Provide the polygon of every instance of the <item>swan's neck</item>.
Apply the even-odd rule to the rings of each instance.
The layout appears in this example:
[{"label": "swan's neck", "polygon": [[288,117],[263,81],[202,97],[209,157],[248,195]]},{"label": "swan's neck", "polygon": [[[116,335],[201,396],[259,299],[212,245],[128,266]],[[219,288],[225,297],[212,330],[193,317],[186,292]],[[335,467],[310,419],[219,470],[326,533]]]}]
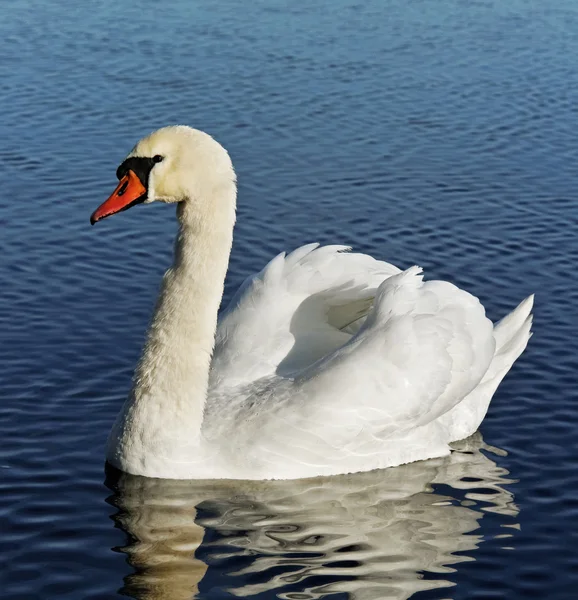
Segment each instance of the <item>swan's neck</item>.
[{"label": "swan's neck", "polygon": [[210,363],[216,329],[217,319],[232,242],[235,208],[236,188],[232,181],[210,197],[195,201],[183,201],[176,206],[179,229],[175,247],[174,265],[165,274],[156,308],[142,357],[136,371],[133,392],[133,402],[147,405],[147,419],[157,419],[157,423],[146,425],[157,431],[161,430],[178,438],[180,430],[189,440],[196,438],[200,432],[207,392]]}]

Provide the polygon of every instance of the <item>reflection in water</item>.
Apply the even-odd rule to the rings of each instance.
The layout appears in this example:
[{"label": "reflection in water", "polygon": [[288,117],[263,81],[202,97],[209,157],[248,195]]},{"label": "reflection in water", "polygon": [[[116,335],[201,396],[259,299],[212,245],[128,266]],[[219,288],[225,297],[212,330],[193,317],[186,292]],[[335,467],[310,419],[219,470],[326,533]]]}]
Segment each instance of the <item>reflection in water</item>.
[{"label": "reflection in water", "polygon": [[113,473],[107,482],[115,494],[108,500],[119,509],[113,520],[128,534],[129,543],[122,549],[135,572],[125,578],[123,593],[138,599],[178,600],[196,598],[251,597],[268,592],[267,596],[290,600],[320,598],[337,593],[356,600],[392,598],[404,600],[419,591],[453,585],[446,577],[455,570],[449,566],[472,558],[472,552],[483,539],[500,533],[499,538],[510,537],[513,528],[518,511],[511,493],[502,487],[509,482],[507,470],[497,466],[481,449],[489,450],[478,433],[458,446],[451,456],[368,473],[295,481],[258,482],[158,480]]}]

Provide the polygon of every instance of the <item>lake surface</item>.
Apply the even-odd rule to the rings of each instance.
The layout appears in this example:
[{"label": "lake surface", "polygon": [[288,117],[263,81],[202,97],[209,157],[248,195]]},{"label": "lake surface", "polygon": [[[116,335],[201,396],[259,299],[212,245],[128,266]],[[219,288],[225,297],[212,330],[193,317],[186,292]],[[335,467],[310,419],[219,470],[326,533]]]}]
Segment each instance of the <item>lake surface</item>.
[{"label": "lake surface", "polygon": [[[578,335],[578,203],[578,7],[575,2],[422,0],[290,2],[213,0],[158,2],[3,0],[0,13],[0,590],[9,600],[244,598],[263,599],[403,599],[574,598],[578,584]],[[226,294],[278,252],[311,241],[344,243],[404,267],[420,264],[429,278],[446,278],[478,295],[496,321],[529,294],[536,291],[534,338],[498,391],[478,435],[459,446],[451,457],[373,473],[303,482],[163,482],[109,473],[106,486],[102,446],[129,386],[162,275],[171,259],[175,212],[166,206],[138,207],[91,228],[88,217],[115,186],[115,169],[136,140],[156,127],[183,122],[209,131],[231,152],[239,177],[239,214]]]}]

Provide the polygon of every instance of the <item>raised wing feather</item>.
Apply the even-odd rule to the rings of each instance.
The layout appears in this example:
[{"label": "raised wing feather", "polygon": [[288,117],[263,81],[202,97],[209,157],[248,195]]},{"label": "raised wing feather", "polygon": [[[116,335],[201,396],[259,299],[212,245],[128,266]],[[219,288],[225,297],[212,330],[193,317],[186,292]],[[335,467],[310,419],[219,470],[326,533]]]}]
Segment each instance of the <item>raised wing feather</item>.
[{"label": "raised wing feather", "polygon": [[329,246],[321,247],[317,244],[308,244],[287,255],[279,254],[261,272],[247,279],[222,315],[218,326],[211,375],[211,390],[236,386],[276,374],[285,376],[302,369],[346,343],[360,326],[372,305],[377,288],[387,278],[399,272],[397,267],[363,254],[349,253],[346,246]]}]

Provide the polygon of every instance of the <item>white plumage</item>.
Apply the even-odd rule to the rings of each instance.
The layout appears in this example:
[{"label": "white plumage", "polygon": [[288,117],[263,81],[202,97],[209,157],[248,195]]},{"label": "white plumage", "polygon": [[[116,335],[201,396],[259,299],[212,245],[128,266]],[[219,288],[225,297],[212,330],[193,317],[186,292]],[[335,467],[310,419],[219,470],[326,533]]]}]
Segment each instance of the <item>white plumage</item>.
[{"label": "white plumage", "polygon": [[234,174],[226,151],[207,135],[183,126],[162,129],[141,141],[129,156],[144,157],[162,154],[165,159],[151,169],[147,201],[179,202],[178,215],[180,226],[173,267],[166,274],[144,353],[136,373],[134,388],[110,435],[107,458],[114,466],[131,473],[164,478],[236,478],[241,479],[298,478],[370,470],[449,454],[449,443],[469,436],[478,428],[497,386],[526,345],[530,335],[532,296],[494,328],[477,298],[445,281],[423,281],[420,267],[404,270],[340,246],[308,245],[273,259],[260,273],[248,278],[216,324],[232,236],[236,191]]}]

